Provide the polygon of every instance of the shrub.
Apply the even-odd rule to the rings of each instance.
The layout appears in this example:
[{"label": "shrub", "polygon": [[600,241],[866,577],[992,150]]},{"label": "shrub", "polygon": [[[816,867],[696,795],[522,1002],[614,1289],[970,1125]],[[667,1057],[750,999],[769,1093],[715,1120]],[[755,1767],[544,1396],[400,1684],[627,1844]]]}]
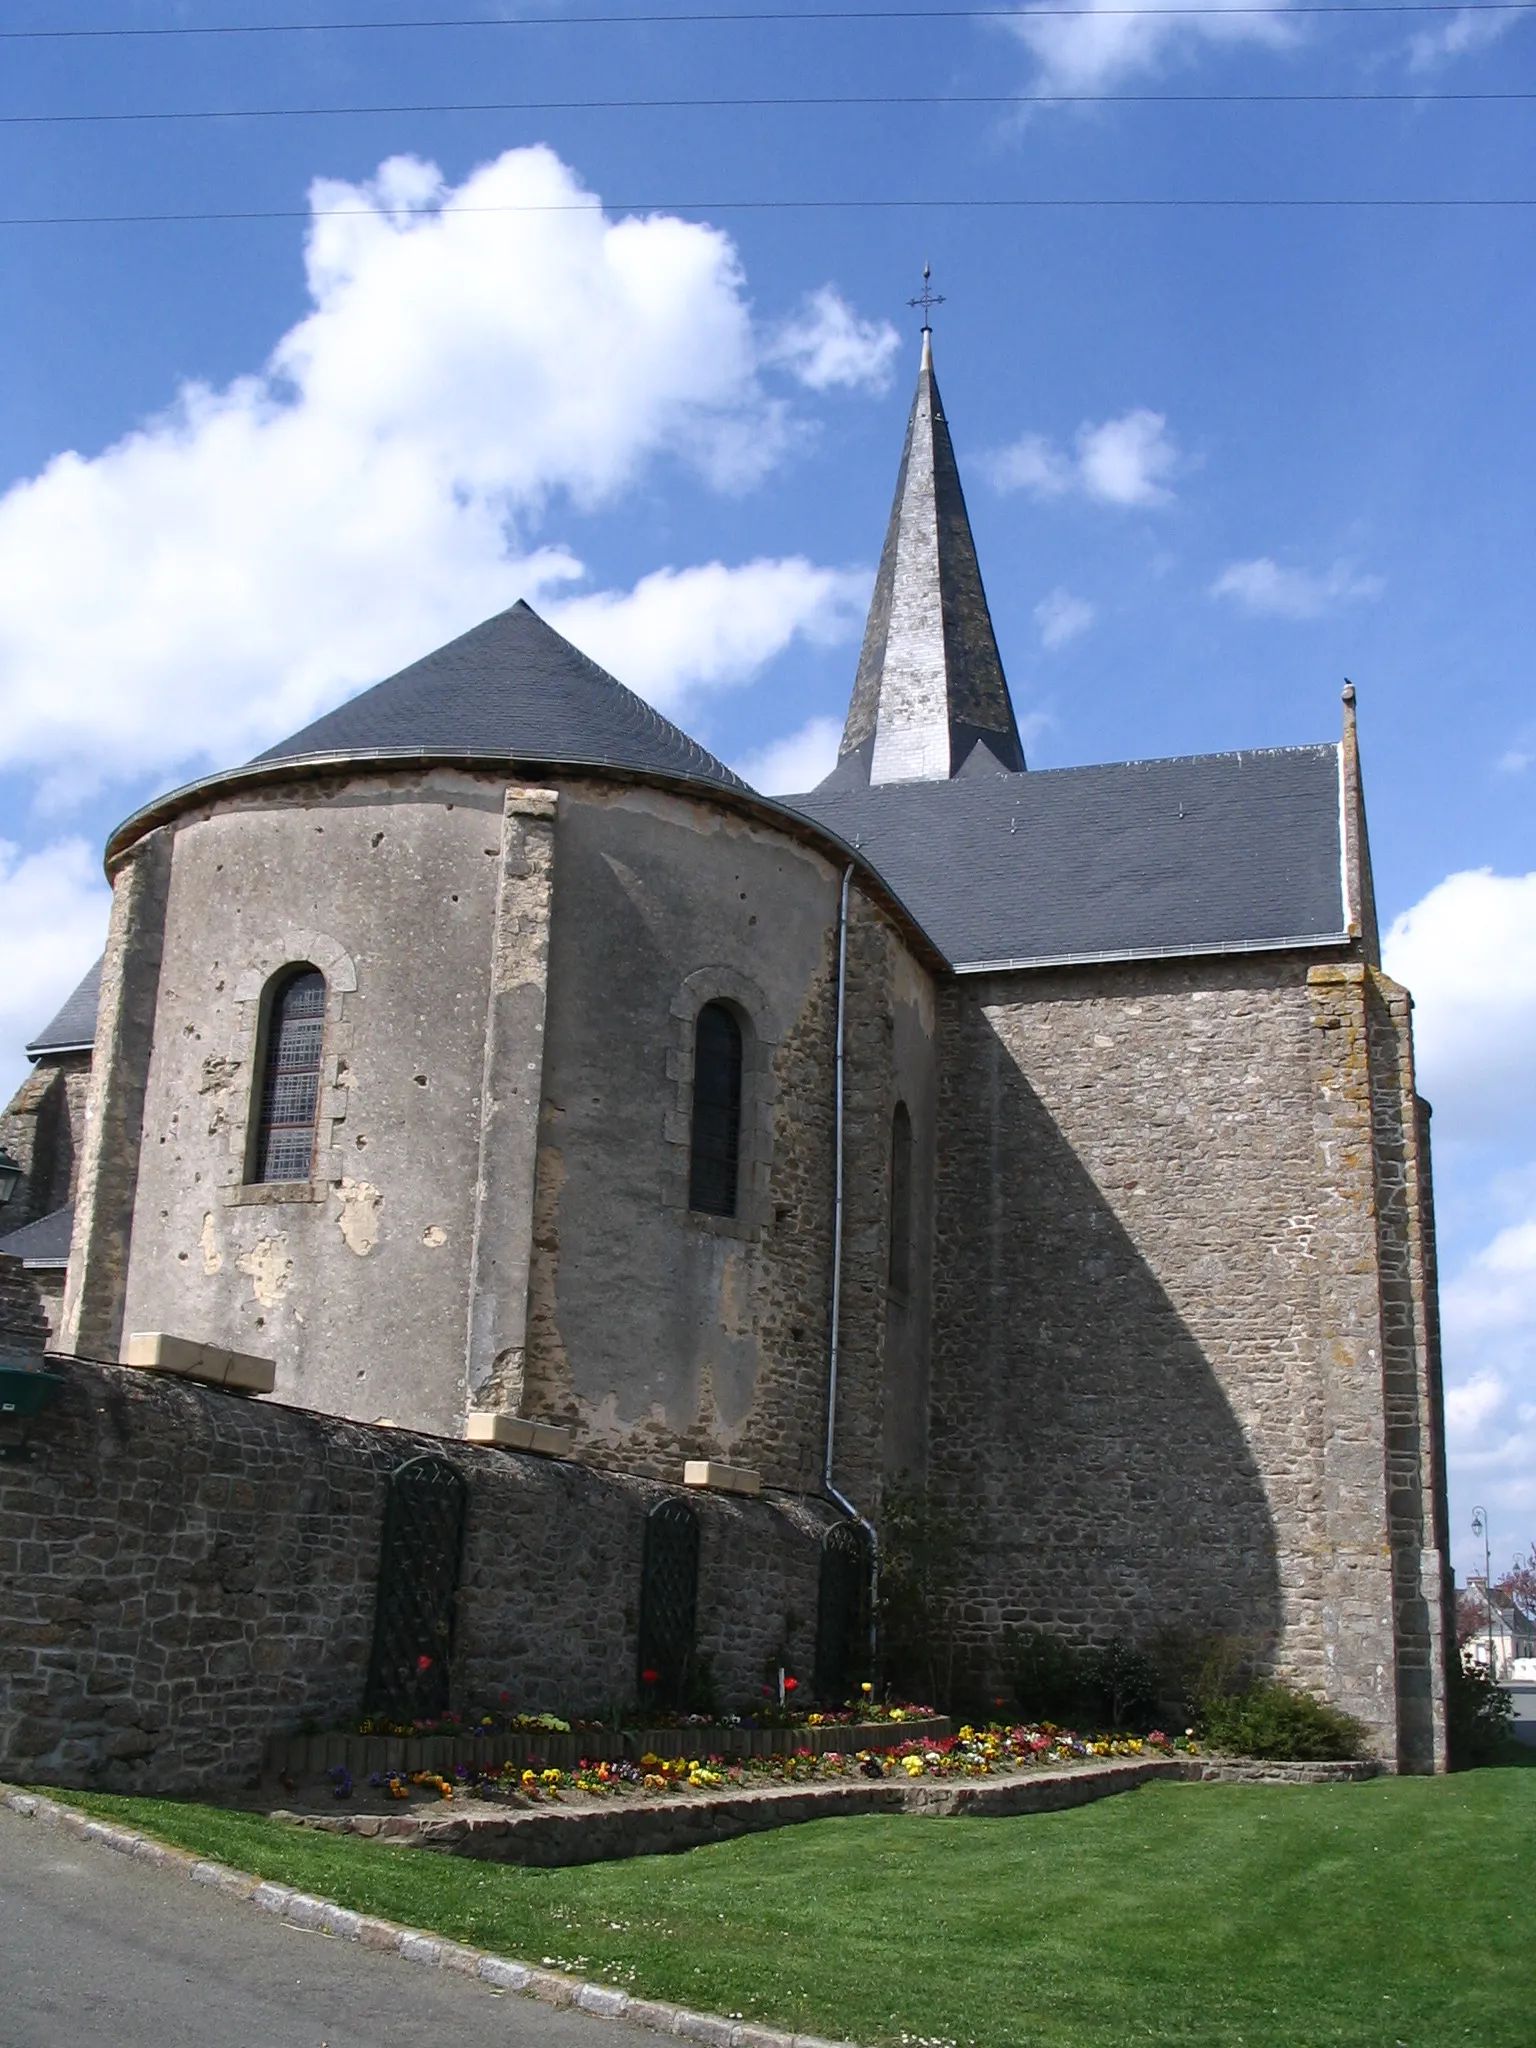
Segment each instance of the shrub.
[{"label": "shrub", "polygon": [[1153,1724],[1159,1697],[1159,1669],[1154,1659],[1117,1639],[1101,1647],[1083,1650],[1037,1627],[1024,1632],[1005,1631],[1002,1648],[1003,1667],[1026,1720],[1067,1721],[1089,1718],[1116,1729]]},{"label": "shrub", "polygon": [[946,1711],[952,1703],[954,1668],[954,1615],[963,1545],[962,1525],[945,1503],[908,1483],[887,1487],[880,1521],[880,1565],[877,1615],[881,1680],[885,1689],[904,1697],[933,1701]]},{"label": "shrub", "polygon": [[1200,1732],[1216,1747],[1259,1759],[1325,1761],[1353,1759],[1360,1754],[1362,1729],[1352,1717],[1278,1681],[1253,1684],[1239,1691],[1206,1697],[1199,1709]]},{"label": "shrub", "polygon": [[1499,1761],[1510,1750],[1513,1706],[1511,1695],[1492,1681],[1486,1670],[1456,1658],[1448,1669],[1447,1722],[1450,1759],[1453,1768],[1470,1768]]},{"label": "shrub", "polygon": [[1155,1659],[1116,1640],[1105,1647],[1089,1653],[1084,1663],[1102,1715],[1112,1728],[1149,1725],[1147,1718],[1157,1707],[1161,1678]]},{"label": "shrub", "polygon": [[1067,1642],[1043,1629],[1033,1628],[1023,1632],[1005,1631],[1002,1641],[1002,1664],[1025,1721],[1070,1721],[1076,1719],[1086,1704],[1090,1686],[1084,1655]]}]

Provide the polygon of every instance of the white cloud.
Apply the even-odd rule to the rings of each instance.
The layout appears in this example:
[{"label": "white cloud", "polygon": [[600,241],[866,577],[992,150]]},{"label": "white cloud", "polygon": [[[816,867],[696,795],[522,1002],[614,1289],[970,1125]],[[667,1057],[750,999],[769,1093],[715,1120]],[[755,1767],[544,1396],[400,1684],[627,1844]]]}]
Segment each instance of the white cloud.
[{"label": "white cloud", "polygon": [[1464,1570],[1473,1561],[1460,1526],[1474,1498],[1487,1506],[1506,1545],[1536,1537],[1536,1168],[1496,1173],[1496,1163],[1536,1155],[1536,873],[1508,877],[1481,870],[1452,874],[1393,922],[1383,941],[1384,966],[1413,992],[1418,1086],[1435,1106],[1433,1131],[1442,1205],[1475,1194],[1479,1209],[1499,1208],[1509,1220],[1447,1273],[1441,1288],[1447,1383],[1446,1406],[1451,1472],[1458,1499],[1458,1561]]},{"label": "white cloud", "polygon": [[1509,1392],[1504,1380],[1486,1373],[1460,1386],[1446,1388],[1445,1405],[1447,1433],[1454,1436],[1473,1436],[1503,1405]]},{"label": "white cloud", "polygon": [[800,557],[783,560],[758,560],[731,569],[717,562],[680,571],[666,567],[645,577],[628,594],[602,593],[565,600],[548,608],[551,622],[584,651],[662,710],[676,710],[694,690],[743,682],[799,635],[822,647],[839,643],[860,630],[871,581],[866,572],[826,570]]},{"label": "white cloud", "polygon": [[1042,499],[1074,493],[1102,503],[1124,507],[1153,506],[1168,502],[1173,495],[1167,484],[1180,465],[1179,450],[1167,430],[1166,415],[1140,407],[1098,425],[1085,421],[1077,431],[1071,456],[1037,434],[1028,434],[986,459],[993,485],[1001,491],[1026,489]]},{"label": "white cloud", "polygon": [[0,958],[6,967],[0,982],[0,1107],[8,1100],[29,1069],[19,1048],[46,1025],[99,953],[105,939],[110,897],[98,860],[82,839],[69,837],[23,857],[14,843],[0,842]]},{"label": "white cloud", "polygon": [[[660,453],[690,461],[714,487],[740,488],[781,455],[790,430],[757,381],[758,352],[735,248],[717,229],[659,216],[613,222],[550,150],[513,149],[451,188],[432,164],[394,158],[365,186],[317,182],[307,252],[312,311],[278,342],[263,370],[224,387],[184,386],[170,410],[95,457],[66,452],[0,500],[0,764],[28,769],[65,790],[235,760],[525,594],[545,607],[583,573],[572,553],[538,533],[552,502],[594,507],[626,489]],[[621,667],[644,689],[742,675],[799,629],[824,638],[848,597],[840,578],[796,562],[648,580],[627,599],[588,598],[570,612],[601,638],[600,620],[665,619],[665,655],[635,637]],[[835,380],[831,339],[806,362]],[[790,606],[791,624],[760,601],[769,587]],[[702,601],[690,640],[685,600]],[[865,330],[849,316],[852,354]],[[866,370],[882,344],[866,339]]]},{"label": "white cloud", "polygon": [[1092,604],[1073,595],[1064,588],[1058,586],[1034,607],[1033,615],[1043,646],[1051,652],[1067,644],[1090,627],[1096,615]]},{"label": "white cloud", "polygon": [[[1463,1265],[1441,1293],[1449,1383],[1446,1394],[1448,1452],[1453,1480],[1464,1509],[1475,1500],[1489,1509],[1499,1549],[1524,1548],[1536,1533],[1536,1220],[1535,1216],[1503,1230]],[[1481,1569],[1481,1557],[1473,1558],[1463,1536],[1459,1546],[1462,1565]]]},{"label": "white cloud", "polygon": [[1268,556],[1230,564],[1213,582],[1210,595],[1231,600],[1252,614],[1303,620],[1319,618],[1348,603],[1376,599],[1385,588],[1384,578],[1360,572],[1348,561],[1337,561],[1328,571],[1316,572],[1281,565]]},{"label": "white cloud", "polygon": [[1536,1147],[1536,874],[1502,877],[1486,869],[1453,874],[1394,920],[1383,941],[1384,965],[1413,992],[1419,1089],[1436,1105],[1436,1130],[1462,1142],[1523,1142]]},{"label": "white cloud", "polygon": [[843,727],[839,719],[817,715],[793,733],[771,743],[734,764],[742,778],[766,795],[807,792],[828,775],[836,763]]},{"label": "white cloud", "polygon": [[1295,26],[1275,14],[1256,15],[1237,11],[1243,0],[1227,0],[1233,12],[1211,11],[1195,16],[1126,12],[1121,0],[1090,0],[1088,12],[1065,17],[1027,8],[1009,18],[1007,27],[1038,61],[1035,83],[1042,90],[1083,93],[1100,91],[1137,74],[1163,70],[1175,61],[1190,61],[1205,48],[1256,45],[1271,49],[1287,49],[1297,41]]},{"label": "white cloud", "polygon": [[1520,17],[1513,13],[1495,13],[1485,8],[1471,8],[1457,11],[1448,20],[1415,32],[1408,41],[1409,69],[1418,72],[1434,70],[1455,59],[1483,49],[1500,39],[1517,23]]},{"label": "white cloud", "polygon": [[817,392],[838,388],[883,392],[890,384],[894,358],[900,346],[900,335],[889,322],[863,321],[830,284],[808,295],[799,313],[779,327],[764,349],[764,360],[785,366],[804,385]]},{"label": "white cloud", "polygon": [[1076,475],[1072,461],[1042,436],[1030,432],[1008,446],[985,457],[984,462],[995,488],[1004,492],[1024,488],[1039,497],[1061,496],[1073,487]]}]

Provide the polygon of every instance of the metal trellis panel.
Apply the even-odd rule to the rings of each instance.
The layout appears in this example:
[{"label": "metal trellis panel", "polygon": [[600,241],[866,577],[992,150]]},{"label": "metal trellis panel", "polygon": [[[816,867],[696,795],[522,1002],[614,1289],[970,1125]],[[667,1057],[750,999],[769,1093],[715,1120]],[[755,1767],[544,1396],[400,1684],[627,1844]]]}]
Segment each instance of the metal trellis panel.
[{"label": "metal trellis panel", "polygon": [[823,1542],[820,1566],[814,1681],[817,1698],[824,1705],[841,1705],[860,1682],[869,1676],[869,1632],[872,1559],[867,1533],[856,1524],[842,1523],[829,1530]]},{"label": "metal trellis panel", "polygon": [[458,1587],[467,1516],[468,1486],[463,1474],[444,1458],[423,1455],[397,1467],[389,1479],[377,1585],[374,1638],[364,1710],[405,1719],[434,1719],[448,1709]]},{"label": "metal trellis panel", "polygon": [[648,1514],[644,1541],[638,1651],[638,1673],[641,1699],[667,1709],[684,1710],[693,1672],[697,1610],[700,1534],[698,1516],[687,1501],[671,1499],[659,1502]]}]

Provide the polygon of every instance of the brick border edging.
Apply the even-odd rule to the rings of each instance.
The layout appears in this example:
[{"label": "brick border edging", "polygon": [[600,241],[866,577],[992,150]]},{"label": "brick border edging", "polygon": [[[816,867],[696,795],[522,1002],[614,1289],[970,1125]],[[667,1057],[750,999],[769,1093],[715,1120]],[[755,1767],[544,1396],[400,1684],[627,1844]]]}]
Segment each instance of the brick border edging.
[{"label": "brick border edging", "polygon": [[171,1871],[275,1915],[297,1928],[324,1933],[426,1967],[452,1969],[483,1982],[490,1988],[534,1997],[554,2007],[571,2007],[595,2017],[623,2020],[713,2048],[851,2048],[851,2044],[754,2025],[654,2000],[636,1998],[622,1990],[483,1952],[429,1933],[340,1907],[332,1902],[254,1876],[103,1821],[41,1795],[2,1786],[0,1803],[18,1814],[63,1827],[68,1832],[149,1865]]}]

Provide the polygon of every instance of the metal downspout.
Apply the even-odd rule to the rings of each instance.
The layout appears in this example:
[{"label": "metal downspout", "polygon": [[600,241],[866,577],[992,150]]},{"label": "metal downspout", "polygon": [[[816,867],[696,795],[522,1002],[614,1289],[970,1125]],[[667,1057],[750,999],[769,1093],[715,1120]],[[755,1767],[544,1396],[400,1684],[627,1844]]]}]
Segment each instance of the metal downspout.
[{"label": "metal downspout", "polygon": [[878,1591],[878,1535],[873,1525],[836,1486],[833,1479],[839,1358],[844,1206],[845,1116],[846,978],[849,896],[855,868],[850,864],[843,877],[839,901],[834,1068],[834,1207],[826,1436],[823,1480],[825,1492],[838,1507],[867,1532],[871,1547],[870,1647],[872,1677],[874,1668],[876,1595]]}]

